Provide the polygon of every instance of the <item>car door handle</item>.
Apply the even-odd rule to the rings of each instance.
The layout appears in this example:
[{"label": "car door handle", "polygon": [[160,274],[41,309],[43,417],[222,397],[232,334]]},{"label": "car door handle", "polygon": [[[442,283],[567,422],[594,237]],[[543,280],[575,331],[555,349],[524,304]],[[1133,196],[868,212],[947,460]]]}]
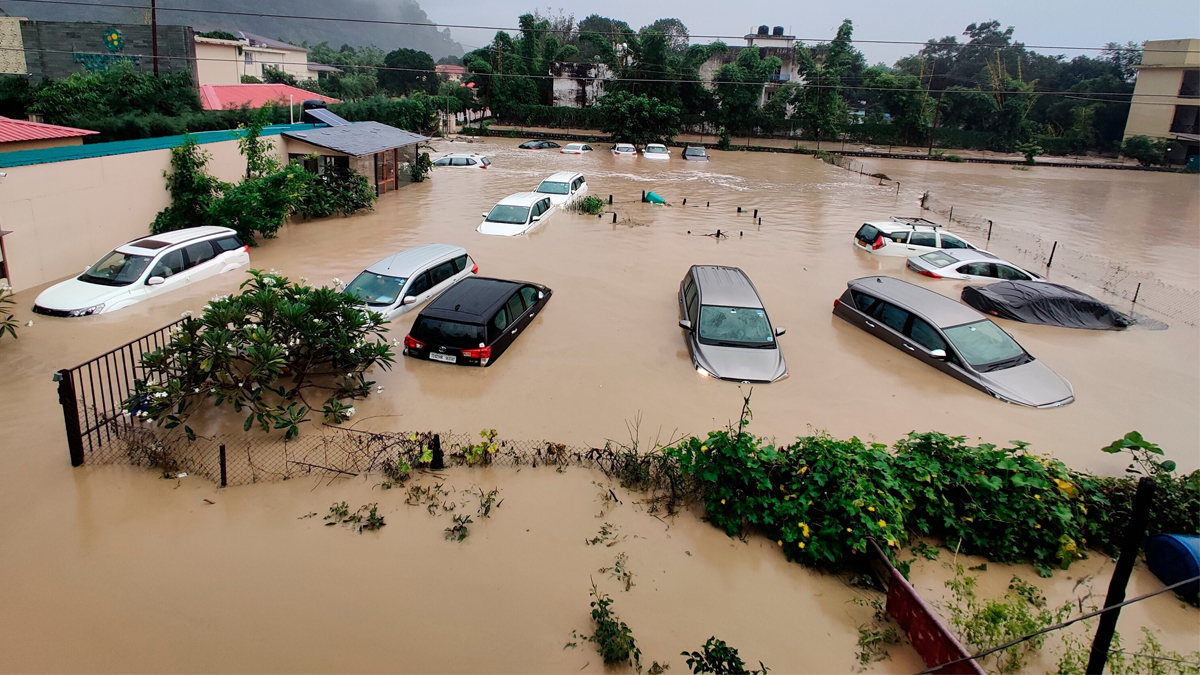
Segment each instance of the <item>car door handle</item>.
[{"label": "car door handle", "polygon": [[519,329],[515,329],[510,332],[513,334],[517,334]]},{"label": "car door handle", "polygon": [[904,348],[910,351],[915,351],[915,350],[912,346],[908,344],[903,344]]},{"label": "car door handle", "polygon": [[869,321],[865,321],[865,322],[868,327],[875,328],[876,326],[876,324],[872,323]]}]

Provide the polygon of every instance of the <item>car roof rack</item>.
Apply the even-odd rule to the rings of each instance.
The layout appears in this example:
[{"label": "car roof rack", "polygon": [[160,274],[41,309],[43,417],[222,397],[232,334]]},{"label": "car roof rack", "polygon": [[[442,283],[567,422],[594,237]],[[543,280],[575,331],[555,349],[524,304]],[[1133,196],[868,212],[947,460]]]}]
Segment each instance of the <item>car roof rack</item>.
[{"label": "car roof rack", "polygon": [[939,224],[924,218],[916,217],[906,217],[892,216],[890,220],[897,223],[912,226],[928,226],[936,229],[941,227]]}]

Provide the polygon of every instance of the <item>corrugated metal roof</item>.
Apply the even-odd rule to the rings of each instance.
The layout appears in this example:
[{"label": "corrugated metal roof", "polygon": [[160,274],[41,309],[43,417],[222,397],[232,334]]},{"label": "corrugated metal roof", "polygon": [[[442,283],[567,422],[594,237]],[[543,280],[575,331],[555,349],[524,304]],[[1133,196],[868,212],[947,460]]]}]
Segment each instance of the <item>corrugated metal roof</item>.
[{"label": "corrugated metal roof", "polygon": [[284,131],[284,136],[349,155],[360,156],[428,141],[427,137],[405,131],[375,121],[364,121],[342,126],[316,128],[310,131]]},{"label": "corrugated metal roof", "polygon": [[252,108],[260,108],[269,103],[288,105],[289,103],[298,104],[305,100],[320,99],[328,104],[340,103],[340,100],[285,84],[265,84],[207,85],[200,85],[200,96],[204,110],[221,110],[245,107]]},{"label": "corrugated metal roof", "polygon": [[0,143],[80,137],[99,133],[94,131],[9,118],[0,116]]},{"label": "corrugated metal roof", "polygon": [[[165,137],[61,147],[0,153],[0,168],[33,165],[171,148],[182,144],[184,136]],[[244,130],[223,130],[191,134],[200,145],[236,139],[245,134]],[[277,125],[265,127],[262,132],[263,136],[279,135],[285,130],[305,130],[315,128],[310,124],[297,124],[293,125]]]}]

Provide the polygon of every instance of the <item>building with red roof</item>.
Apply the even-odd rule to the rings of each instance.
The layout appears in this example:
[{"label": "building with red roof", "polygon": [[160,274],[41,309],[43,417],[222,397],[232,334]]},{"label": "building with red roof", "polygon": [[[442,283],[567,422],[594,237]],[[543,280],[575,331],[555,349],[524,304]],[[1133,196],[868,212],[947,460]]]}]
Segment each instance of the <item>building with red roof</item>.
[{"label": "building with red roof", "polygon": [[84,136],[93,135],[99,132],[4,117],[0,117],[0,153],[22,150],[30,150],[82,144]]},{"label": "building with red roof", "polygon": [[221,110],[245,107],[256,109],[270,103],[278,105],[300,105],[304,100],[319,99],[327,104],[340,103],[340,100],[285,84],[235,84],[223,85],[205,84],[200,86],[200,97],[204,110]]},{"label": "building with red roof", "polygon": [[461,82],[467,75],[467,70],[465,66],[446,64],[440,64],[435,66],[435,70],[437,75],[446,79],[452,82]]}]

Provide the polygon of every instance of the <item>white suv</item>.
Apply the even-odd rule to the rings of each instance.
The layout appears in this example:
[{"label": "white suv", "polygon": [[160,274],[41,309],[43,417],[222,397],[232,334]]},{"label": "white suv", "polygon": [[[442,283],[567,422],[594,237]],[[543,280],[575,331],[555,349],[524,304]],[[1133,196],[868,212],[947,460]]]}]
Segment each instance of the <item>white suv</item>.
[{"label": "white suv", "polygon": [[34,312],[48,316],[73,317],[112,312],[154,296],[184,287],[193,282],[233,270],[249,263],[248,247],[238,237],[234,230],[222,227],[206,226],[173,231],[142,238],[120,246],[106,255],[76,278],[61,282],[43,291],[35,300]]},{"label": "white suv", "polygon": [[540,183],[536,192],[544,195],[548,195],[555,206],[562,206],[584,196],[589,189],[584,175],[576,172],[559,172],[552,175]]},{"label": "white suv", "polygon": [[974,245],[954,235],[948,233],[935,223],[923,218],[892,217],[889,221],[864,223],[856,233],[854,244],[860,249],[872,254],[885,256],[906,257],[923,254],[941,249],[978,249]]},{"label": "white suv", "polygon": [[357,296],[368,308],[383,315],[385,321],[389,321],[415,308],[420,304],[446,290],[459,281],[478,272],[478,266],[462,247],[444,244],[430,244],[394,254],[372,265],[360,274],[343,290],[344,294]]},{"label": "white suv", "polygon": [[511,195],[503,199],[489,212],[482,214],[485,219],[476,230],[483,234],[505,236],[514,236],[524,234],[536,227],[557,208],[549,195],[536,192],[527,192]]},{"label": "white suv", "polygon": [[436,160],[432,164],[436,167],[470,168],[473,169],[487,169],[491,163],[487,157],[477,153],[457,153],[447,155]]}]

